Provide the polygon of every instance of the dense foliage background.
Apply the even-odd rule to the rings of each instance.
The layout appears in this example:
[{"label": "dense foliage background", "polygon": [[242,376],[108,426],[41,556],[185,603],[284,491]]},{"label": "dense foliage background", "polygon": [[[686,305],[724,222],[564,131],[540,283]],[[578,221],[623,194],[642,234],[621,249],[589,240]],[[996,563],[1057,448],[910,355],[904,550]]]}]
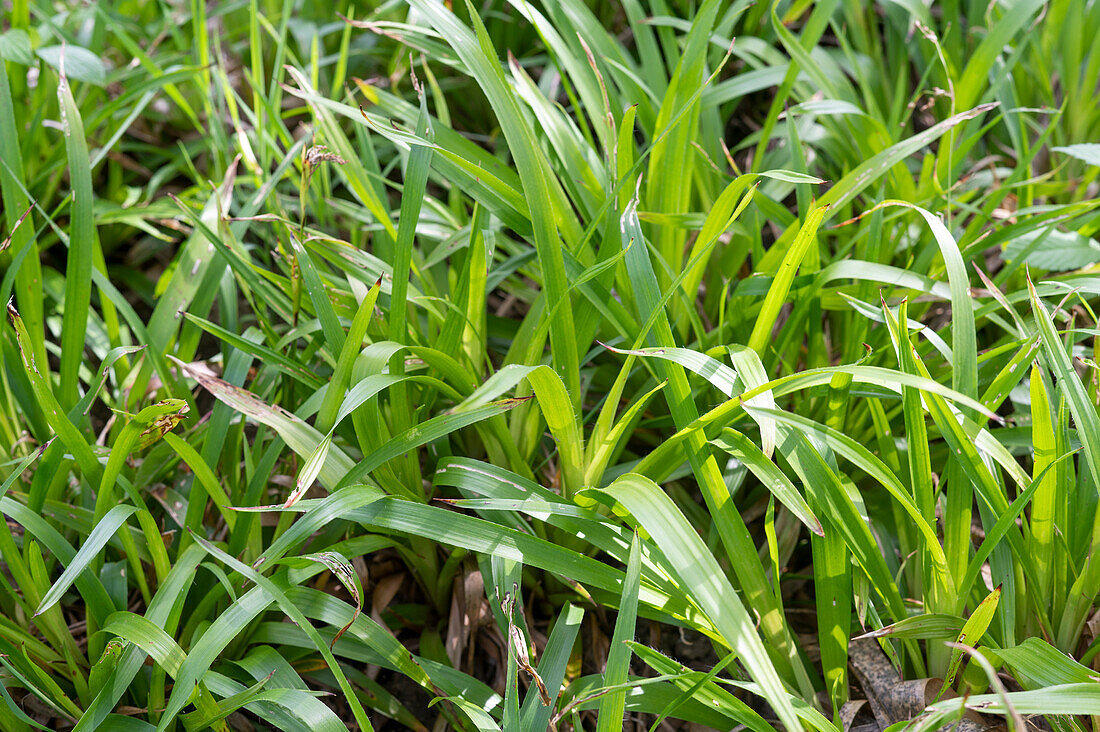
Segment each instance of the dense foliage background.
[{"label": "dense foliage background", "polygon": [[0,15],[0,297],[10,305],[0,329],[0,512],[0,726],[3,730],[340,729],[844,729],[861,726],[1088,729],[1099,715],[1100,427],[1095,304],[1100,293],[1100,3],[1091,0],[944,2],[614,0],[406,0],[341,6],[309,0],[13,2]]}]

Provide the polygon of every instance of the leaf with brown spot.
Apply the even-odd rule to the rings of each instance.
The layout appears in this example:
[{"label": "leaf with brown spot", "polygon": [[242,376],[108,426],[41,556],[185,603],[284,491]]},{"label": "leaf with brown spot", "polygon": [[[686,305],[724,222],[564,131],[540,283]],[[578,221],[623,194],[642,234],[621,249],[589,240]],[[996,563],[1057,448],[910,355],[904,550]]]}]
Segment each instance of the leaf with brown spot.
[{"label": "leaf with brown spot", "polygon": [[[308,460],[318,449],[324,438],[318,431],[301,419],[280,407],[267,404],[254,394],[216,377],[202,363],[186,363],[169,356],[185,375],[194,380],[217,399],[245,415],[274,429],[293,451],[302,458]],[[316,477],[327,487],[332,488],[353,469],[354,463],[339,447],[331,445],[317,469]]]},{"label": "leaf with brown spot", "polygon": [[303,555],[302,558],[320,563],[327,567],[348,591],[355,603],[355,609],[350,621],[337,632],[330,644],[330,648],[334,646],[336,642],[350,627],[360,615],[363,604],[363,593],[359,577],[349,560],[341,553],[333,551],[325,551],[314,554]]}]

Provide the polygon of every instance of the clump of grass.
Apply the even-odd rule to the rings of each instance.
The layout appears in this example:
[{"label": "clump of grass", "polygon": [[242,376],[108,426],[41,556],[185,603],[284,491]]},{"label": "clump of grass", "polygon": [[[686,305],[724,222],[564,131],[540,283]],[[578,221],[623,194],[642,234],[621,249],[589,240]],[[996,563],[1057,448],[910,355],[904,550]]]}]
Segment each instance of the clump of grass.
[{"label": "clump of grass", "polygon": [[[6,455],[0,494],[0,728],[53,729],[625,729],[627,716],[719,728],[837,730],[847,701],[869,697],[883,710],[899,679],[930,679],[936,702],[879,722],[933,729],[964,717],[980,726],[1042,714],[1052,728],[1078,729],[1100,711],[1095,679],[1100,446],[1096,368],[1097,152],[1098,9],[1081,2],[942,5],[656,3],[398,2],[367,9],[258,1],[169,12],[155,3],[102,3],[63,14],[17,1],[0,36],[0,190],[3,202],[0,440]],[[638,642],[663,626],[694,635],[705,652],[689,667],[669,644]],[[889,668],[890,684],[856,683],[848,667],[855,647]]]}]

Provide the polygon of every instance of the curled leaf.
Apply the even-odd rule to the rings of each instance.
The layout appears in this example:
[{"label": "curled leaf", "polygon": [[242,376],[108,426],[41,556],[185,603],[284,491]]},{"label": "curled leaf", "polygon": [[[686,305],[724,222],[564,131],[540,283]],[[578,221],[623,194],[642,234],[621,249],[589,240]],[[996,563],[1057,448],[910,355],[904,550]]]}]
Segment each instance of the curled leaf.
[{"label": "curled leaf", "polygon": [[330,644],[330,648],[334,646],[336,642],[350,627],[360,615],[363,604],[362,598],[363,594],[360,579],[349,560],[339,552],[331,551],[325,551],[314,554],[305,555],[301,558],[324,564],[348,591],[355,603],[355,608],[352,618],[336,634]]},{"label": "curled leaf", "polygon": [[508,633],[510,645],[516,656],[517,663],[532,679],[536,686],[541,701],[544,706],[549,706],[552,702],[544,681],[533,666],[530,659],[528,642],[522,630],[514,622],[513,610],[518,589],[513,585],[513,593],[506,593],[501,605],[508,621]]}]

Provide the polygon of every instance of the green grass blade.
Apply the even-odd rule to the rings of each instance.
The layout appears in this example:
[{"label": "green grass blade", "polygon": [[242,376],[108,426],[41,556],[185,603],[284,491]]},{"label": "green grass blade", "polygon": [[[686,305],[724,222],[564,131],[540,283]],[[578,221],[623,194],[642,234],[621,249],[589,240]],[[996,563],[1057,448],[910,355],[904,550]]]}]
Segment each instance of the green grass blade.
[{"label": "green grass blade", "polygon": [[783,259],[761,308],[748,343],[749,347],[762,355],[767,344],[771,337],[779,311],[787,297],[796,272],[811,245],[816,243],[816,233],[828,210],[828,206],[822,205],[808,213],[793,242]]},{"label": "green grass blade", "polygon": [[[428,19],[449,42],[474,75],[492,105],[507,139],[523,184],[524,193],[529,203],[534,240],[542,272],[545,297],[549,303],[567,302],[568,296],[561,242],[558,235],[554,207],[561,194],[548,174],[547,165],[530,128],[522,118],[515,95],[507,85],[491,41],[476,12],[470,12],[475,25],[476,35],[458,21],[456,17],[442,6],[427,0],[411,0],[413,6]],[[580,387],[576,338],[571,307],[557,307],[550,328],[550,336],[554,368],[563,379],[573,405],[580,405]]]},{"label": "green grass blade", "polygon": [[724,450],[747,466],[764,486],[813,533],[819,536],[825,535],[820,521],[785,474],[750,440],[745,435],[727,427],[719,436],[710,442]]},{"label": "green grass blade", "polygon": [[[626,641],[632,641],[636,631],[636,625],[641,564],[639,539],[636,534],[631,543],[623,594],[611,639],[611,646],[603,676],[604,687],[613,687],[627,682],[631,653]],[[622,732],[627,692],[623,690],[609,693],[601,699],[597,720],[597,732]]]},{"label": "green grass blade", "polygon": [[22,158],[18,143],[20,136],[17,129],[10,86],[2,52],[0,55],[0,91],[0,193],[4,205],[11,257],[20,263],[15,274],[15,296],[33,339],[31,346],[36,362],[47,366],[44,336],[45,328],[41,266],[32,227],[33,219],[20,223],[21,214],[29,209],[30,202],[25,191],[25,176]]},{"label": "green grass blade", "polygon": [[[998,586],[981,602],[966,621],[955,643],[976,646],[985,634],[996,612],[1001,596],[1001,587]],[[949,666],[940,692],[941,696],[953,684],[961,664],[963,652],[960,648],[955,648],[952,652]]]},{"label": "green grass blade", "polygon": [[549,705],[543,704],[535,688],[529,689],[521,710],[521,729],[541,729],[548,724],[555,708],[560,689],[566,674],[566,668],[572,656],[584,614],[583,608],[566,603],[555,624],[538,665],[538,674],[544,681],[551,700]]},{"label": "green grass blade", "polygon": [[89,536],[85,539],[75,557],[67,565],[65,570],[42,599],[35,613],[37,615],[43,613],[55,604],[73,583],[78,575],[85,571],[89,564],[128,517],[134,514],[138,509],[133,506],[115,506],[98,522]]},{"label": "green grass blade", "polygon": [[90,162],[82,119],[66,77],[62,74],[58,91],[58,97],[67,153],[72,198],[70,224],[69,250],[66,268],[65,307],[62,326],[59,402],[67,408],[74,406],[79,398],[79,369],[83,362],[91,298],[92,272],[97,244],[93,207],[95,200],[92,186]]},{"label": "green grass blade", "polygon": [[317,430],[327,434],[335,425],[342,400],[351,382],[353,365],[362,348],[367,329],[370,325],[381,284],[380,280],[369,290],[367,295],[359,305],[338,358],[337,365],[326,391],[325,397],[319,410],[316,423]]},{"label": "green grass blade", "polygon": [[716,562],[695,531],[668,497],[652,482],[640,475],[628,474],[620,477],[605,492],[624,506],[647,531],[670,562],[670,569],[679,577],[684,587],[691,587],[695,600],[721,633],[724,643],[737,652],[742,662],[762,688],[764,697],[772,706],[782,723],[790,729],[798,729],[799,723],[784,686],[771,661],[749,615]]}]

